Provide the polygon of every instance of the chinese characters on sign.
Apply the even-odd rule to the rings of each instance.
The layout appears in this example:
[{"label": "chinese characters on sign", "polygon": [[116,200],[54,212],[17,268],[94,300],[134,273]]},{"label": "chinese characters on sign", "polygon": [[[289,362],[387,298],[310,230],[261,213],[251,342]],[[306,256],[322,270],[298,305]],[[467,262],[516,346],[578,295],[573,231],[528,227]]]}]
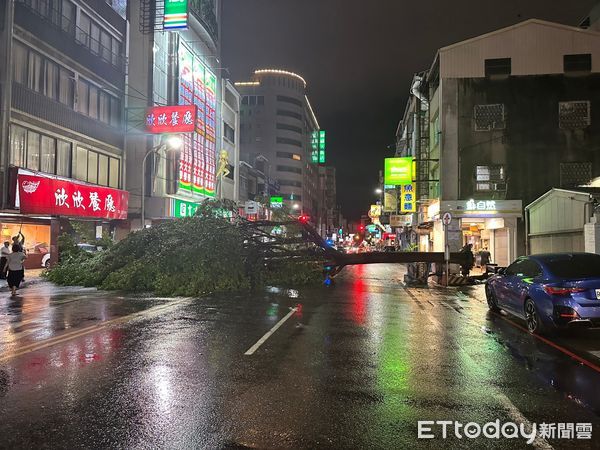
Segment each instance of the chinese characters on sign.
[{"label": "chinese characters on sign", "polygon": [[476,201],[472,199],[466,202],[466,210],[471,211],[492,211],[496,210],[496,201]]},{"label": "chinese characters on sign", "polygon": [[198,208],[198,204],[177,199],[172,199],[172,216],[178,218],[190,217],[194,216]]},{"label": "chinese characters on sign", "polygon": [[194,105],[180,105],[176,106],[158,106],[148,108],[146,115],[146,131],[153,134],[172,133],[190,133],[195,131],[196,123],[196,109]]},{"label": "chinese characters on sign", "polygon": [[401,186],[401,191],[400,208],[401,212],[416,212],[416,186],[414,182],[410,184],[405,184]]},{"label": "chinese characters on sign", "polygon": [[30,175],[19,175],[18,179],[19,193],[19,207],[22,214],[43,214],[82,217],[92,217],[110,219],[127,219],[129,193],[121,190],[57,179]]}]

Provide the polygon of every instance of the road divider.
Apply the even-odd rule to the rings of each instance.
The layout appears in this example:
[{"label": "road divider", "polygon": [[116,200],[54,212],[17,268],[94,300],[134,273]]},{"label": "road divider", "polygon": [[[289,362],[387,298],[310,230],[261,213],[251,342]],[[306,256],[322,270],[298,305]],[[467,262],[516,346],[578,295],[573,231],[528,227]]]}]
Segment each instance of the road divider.
[{"label": "road divider", "polygon": [[247,356],[253,355],[268,338],[278,329],[292,316],[297,312],[298,308],[294,307],[295,308],[291,308],[290,312],[285,316],[264,335],[251,347],[243,354]]}]

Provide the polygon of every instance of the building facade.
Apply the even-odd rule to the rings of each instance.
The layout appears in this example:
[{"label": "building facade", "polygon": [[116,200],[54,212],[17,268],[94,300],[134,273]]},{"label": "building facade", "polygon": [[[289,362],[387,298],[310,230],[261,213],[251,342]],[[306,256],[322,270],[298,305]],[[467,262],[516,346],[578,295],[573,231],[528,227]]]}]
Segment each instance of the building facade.
[{"label": "building facade", "polygon": [[65,0],[45,2],[30,0],[1,2],[0,58],[4,63],[0,69],[0,100],[2,104],[0,127],[0,160],[2,199],[0,222],[2,239],[6,240],[21,230],[25,236],[29,265],[37,265],[44,254],[50,252],[53,261],[57,258],[57,236],[68,226],[67,217],[92,221],[114,231],[126,216],[127,196],[122,190],[125,164],[123,116],[127,52],[127,26],[124,7],[119,3],[113,7],[103,0]]},{"label": "building facade", "polygon": [[241,158],[264,174],[268,180],[262,193],[266,197],[277,193],[283,197],[284,204],[299,214],[311,215],[313,222],[318,223],[320,210],[319,203],[320,192],[319,183],[319,159],[315,157],[318,147],[319,125],[306,94],[306,81],[298,75],[287,71],[272,69],[255,71],[252,81],[235,83],[242,96],[240,121],[241,141]]},{"label": "building facade", "polygon": [[[144,226],[173,218],[192,215],[202,200],[219,196],[219,192],[233,196],[235,191],[230,178],[224,177],[222,190],[216,178],[222,149],[227,155],[226,166],[235,162],[235,138],[227,128],[228,137],[223,137],[223,113],[224,109],[228,126],[235,125],[236,101],[231,86],[224,85],[220,73],[220,0],[190,0],[186,28],[170,31],[164,29],[164,16],[153,10],[154,1],[140,0],[129,4],[130,39],[129,73],[135,73],[136,77],[129,77],[127,87],[127,173],[126,184],[130,194],[130,228],[141,228],[142,194],[144,190]],[[166,105],[196,105],[198,114],[196,131],[180,135],[183,142],[181,148],[172,148],[164,144],[164,135],[149,136],[145,132],[147,107]]]},{"label": "building facade", "polygon": [[[487,247],[498,264],[505,265],[525,251],[525,229],[523,221],[523,207],[553,187],[569,188],[586,183],[600,174],[600,121],[596,120],[600,104],[600,32],[533,19],[440,49],[420,88],[427,101],[427,123],[413,128],[413,134],[429,134],[426,146],[399,145],[399,152],[413,156],[417,161],[417,183],[421,188],[418,226],[421,231],[421,248],[444,251],[442,216],[447,211],[455,217],[449,227],[449,242],[452,252],[471,242],[476,250]],[[400,128],[407,129],[412,117],[405,115]]]}]

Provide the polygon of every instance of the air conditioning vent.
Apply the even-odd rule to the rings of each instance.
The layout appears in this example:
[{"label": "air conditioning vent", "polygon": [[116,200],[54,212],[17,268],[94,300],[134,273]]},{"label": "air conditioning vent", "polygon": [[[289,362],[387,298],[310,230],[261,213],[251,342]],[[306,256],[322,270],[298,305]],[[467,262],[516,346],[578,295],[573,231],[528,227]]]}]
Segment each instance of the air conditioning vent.
[{"label": "air conditioning vent", "polygon": [[569,102],[559,102],[559,129],[570,130],[583,129],[589,126],[591,122],[590,119],[590,101],[571,101]]}]

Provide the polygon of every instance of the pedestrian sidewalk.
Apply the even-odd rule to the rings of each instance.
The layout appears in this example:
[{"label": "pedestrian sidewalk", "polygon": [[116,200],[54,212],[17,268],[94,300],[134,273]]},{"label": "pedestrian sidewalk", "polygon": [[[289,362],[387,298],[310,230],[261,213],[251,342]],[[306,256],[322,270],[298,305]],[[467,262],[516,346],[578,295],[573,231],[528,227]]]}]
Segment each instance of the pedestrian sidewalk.
[{"label": "pedestrian sidewalk", "polygon": [[[42,276],[44,269],[30,269],[25,271],[25,281],[21,285],[21,289],[26,287],[40,282],[44,280]],[[9,292],[10,290],[7,285],[6,280],[0,280],[0,292]]]}]

